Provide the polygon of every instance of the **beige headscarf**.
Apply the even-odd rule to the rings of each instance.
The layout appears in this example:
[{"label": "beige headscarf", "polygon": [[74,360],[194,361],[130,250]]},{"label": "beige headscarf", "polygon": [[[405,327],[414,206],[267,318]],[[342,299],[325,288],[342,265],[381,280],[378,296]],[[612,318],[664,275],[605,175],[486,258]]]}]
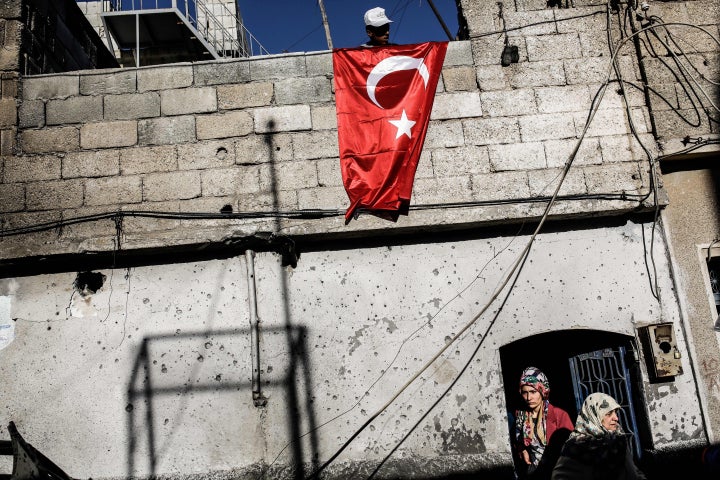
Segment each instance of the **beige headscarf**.
[{"label": "beige headscarf", "polygon": [[602,420],[607,413],[613,410],[621,408],[614,398],[604,393],[593,393],[586,398],[577,419],[574,430],[571,434],[571,438],[586,437],[601,437],[611,434],[622,434],[624,430],[619,426],[615,432],[610,432],[602,426]]}]

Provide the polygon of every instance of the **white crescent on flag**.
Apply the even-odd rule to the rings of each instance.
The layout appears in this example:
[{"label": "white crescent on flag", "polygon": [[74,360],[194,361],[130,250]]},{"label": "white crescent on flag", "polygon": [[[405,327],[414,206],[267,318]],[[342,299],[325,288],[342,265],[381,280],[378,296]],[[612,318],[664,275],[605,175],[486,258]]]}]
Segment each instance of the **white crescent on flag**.
[{"label": "white crescent on flag", "polygon": [[378,63],[372,70],[368,76],[366,86],[368,95],[371,101],[381,109],[385,108],[376,100],[375,92],[377,84],[387,75],[394,72],[417,69],[423,79],[425,88],[428,85],[429,73],[423,58],[417,58],[406,56],[393,56],[385,59]]}]

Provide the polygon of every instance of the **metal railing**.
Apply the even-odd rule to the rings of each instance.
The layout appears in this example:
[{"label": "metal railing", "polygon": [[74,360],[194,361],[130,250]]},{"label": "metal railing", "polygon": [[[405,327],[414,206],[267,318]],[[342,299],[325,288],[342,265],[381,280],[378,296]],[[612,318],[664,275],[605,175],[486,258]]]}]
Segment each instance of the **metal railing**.
[{"label": "metal railing", "polygon": [[224,2],[216,2],[204,0],[103,0],[103,12],[135,11],[142,10],[175,9],[187,22],[213,49],[218,58],[229,58],[248,57],[256,55],[269,55],[268,51],[244,25],[239,15],[231,11]]}]

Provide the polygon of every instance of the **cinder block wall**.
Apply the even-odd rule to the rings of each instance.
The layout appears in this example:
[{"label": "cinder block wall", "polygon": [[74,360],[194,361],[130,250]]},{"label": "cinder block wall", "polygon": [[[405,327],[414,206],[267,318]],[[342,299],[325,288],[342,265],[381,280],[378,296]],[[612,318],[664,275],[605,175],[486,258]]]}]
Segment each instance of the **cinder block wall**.
[{"label": "cinder block wall", "polygon": [[[215,220],[154,219],[126,217],[121,226],[125,249],[214,242],[267,230],[290,235],[356,236],[416,229],[461,228],[520,221],[541,216],[545,204],[533,200],[552,195],[563,167],[575,148],[580,147],[559,195],[574,197],[559,202],[551,212],[556,217],[569,218],[651,208],[649,172],[647,157],[637,137],[650,152],[656,152],[648,109],[641,91],[628,91],[630,117],[638,137],[633,136],[618,86],[608,88],[586,132],[585,125],[595,94],[611,72],[607,42],[605,1],[575,1],[576,8],[547,8],[545,0],[505,3],[501,16],[496,3],[463,2],[472,40],[450,43],[414,188],[413,205],[464,204],[461,208],[417,209],[394,224],[365,215],[345,226],[342,216],[348,203],[340,177],[330,52],[301,53],[228,61],[23,77],[19,85],[17,125],[4,128],[5,149],[0,188],[2,227],[5,231],[44,223],[121,211],[216,213],[229,204],[235,212],[263,212],[325,209],[337,215],[322,219],[262,218]],[[117,247],[116,222],[106,219],[53,230],[0,239],[1,257],[111,250]],[[624,79],[641,80],[634,50],[627,44],[617,57]],[[505,40],[504,25],[508,44],[518,46],[519,62],[503,68],[499,63]]]}]

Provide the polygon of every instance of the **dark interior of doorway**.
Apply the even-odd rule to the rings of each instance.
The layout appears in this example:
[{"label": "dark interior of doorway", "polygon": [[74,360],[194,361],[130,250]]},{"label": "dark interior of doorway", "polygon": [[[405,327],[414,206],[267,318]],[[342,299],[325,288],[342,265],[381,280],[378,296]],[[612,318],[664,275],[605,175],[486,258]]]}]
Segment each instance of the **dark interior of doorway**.
[{"label": "dark interior of doorway", "polygon": [[500,355],[507,408],[511,413],[522,406],[519,391],[519,381],[522,371],[529,366],[537,367],[547,375],[550,385],[550,399],[551,403],[567,411],[573,421],[575,421],[577,413],[569,361],[569,357],[606,348],[625,347],[630,351],[637,350],[634,346],[632,337],[619,334],[594,330],[566,330],[535,335],[519,340],[500,348]]}]

